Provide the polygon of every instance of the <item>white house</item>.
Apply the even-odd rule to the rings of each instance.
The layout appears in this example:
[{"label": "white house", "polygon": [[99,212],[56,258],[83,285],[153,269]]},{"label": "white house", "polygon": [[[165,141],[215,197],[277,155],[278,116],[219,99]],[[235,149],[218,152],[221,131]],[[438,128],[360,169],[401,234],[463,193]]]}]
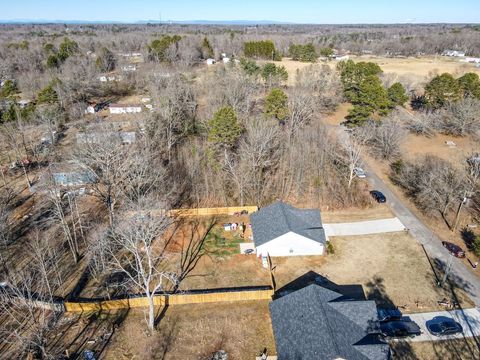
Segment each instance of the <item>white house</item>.
[{"label": "white house", "polygon": [[230,58],[226,57],[223,57],[222,60],[224,64],[225,62],[225,64],[230,62]]},{"label": "white house", "polygon": [[82,133],[77,133],[76,138],[77,144],[87,144],[85,143],[97,144],[105,141],[108,139],[117,139],[121,141],[125,145],[130,145],[136,141],[136,132],[124,132],[120,131],[118,132],[104,132]]},{"label": "white house", "polygon": [[277,202],[269,206],[261,209],[257,212],[251,215],[251,220],[253,235],[253,240],[255,244],[257,256],[263,257],[268,256],[276,257],[283,256],[292,256],[323,255],[325,251],[326,239],[324,230],[322,225],[320,213],[319,209],[298,209],[288,204],[281,202]]},{"label": "white house", "polygon": [[463,57],[465,56],[465,52],[461,51],[453,50],[447,50],[444,52],[444,56],[455,57]]},{"label": "white house", "polygon": [[214,59],[210,58],[206,60],[206,64],[209,65],[214,65],[216,62]]},{"label": "white house", "polygon": [[132,72],[136,71],[136,66],[134,65],[124,65],[126,66],[122,66],[122,71],[127,72]]},{"label": "white house", "polygon": [[138,113],[142,112],[142,105],[136,104],[111,104],[110,103],[109,108],[111,114],[119,114],[134,113]]},{"label": "white house", "polygon": [[349,59],[349,55],[334,55],[334,59],[337,61],[344,61]]},{"label": "white house", "polygon": [[109,74],[107,75],[103,75],[98,78],[100,82],[107,82],[116,81],[120,81],[124,78],[120,75]]},{"label": "white house", "polygon": [[467,57],[461,60],[462,61],[469,63],[474,63],[479,64],[480,62],[480,58],[474,57]]}]

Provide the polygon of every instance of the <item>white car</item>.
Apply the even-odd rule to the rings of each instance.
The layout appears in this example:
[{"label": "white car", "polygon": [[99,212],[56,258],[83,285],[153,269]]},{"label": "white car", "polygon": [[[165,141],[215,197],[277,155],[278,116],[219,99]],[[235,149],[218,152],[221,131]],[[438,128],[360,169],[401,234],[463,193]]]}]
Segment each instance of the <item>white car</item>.
[{"label": "white car", "polygon": [[366,178],[366,174],[364,170],[362,168],[358,167],[355,167],[353,171],[355,175],[359,178]]}]

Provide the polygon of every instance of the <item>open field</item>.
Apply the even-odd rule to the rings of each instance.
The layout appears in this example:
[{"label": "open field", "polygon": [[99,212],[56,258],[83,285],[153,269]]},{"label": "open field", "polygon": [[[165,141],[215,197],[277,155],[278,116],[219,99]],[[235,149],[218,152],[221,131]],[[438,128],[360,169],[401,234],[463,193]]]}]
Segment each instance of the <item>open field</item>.
[{"label": "open field", "polygon": [[131,311],[108,346],[104,359],[118,360],[155,358],[168,360],[187,359],[205,359],[214,352],[221,349],[227,351],[229,360],[237,360],[252,359],[262,351],[265,347],[273,353],[275,348],[267,301],[197,305],[193,306],[183,305],[167,308],[162,317],[158,326],[158,330],[152,337],[146,337],[144,331],[144,313],[140,311]]},{"label": "open field", "polygon": [[[454,59],[440,56],[434,57],[416,57],[394,58],[371,56],[349,56],[354,62],[365,61],[377,63],[382,69],[385,74],[394,74],[411,78],[416,78],[417,81],[422,81],[434,74],[440,74],[446,72],[451,73],[456,76],[460,76],[467,72],[474,72],[480,74],[480,69],[471,64],[460,62],[458,58]],[[293,86],[295,83],[295,76],[297,71],[311,65],[310,63],[295,61],[290,58],[283,58],[282,61],[273,62],[279,65],[284,65],[289,74],[288,85]],[[336,61],[325,62],[319,61],[318,64],[325,64],[333,68],[339,63]],[[259,61],[259,63],[264,63],[268,61]]]},{"label": "open field", "polygon": [[[274,258],[273,263],[278,289],[308,272],[313,271],[340,285],[362,285],[367,298],[374,299],[381,305],[390,305],[401,306],[405,312],[421,312],[440,309],[436,302],[450,294],[436,286],[434,274],[422,249],[418,243],[406,233],[391,233],[374,235],[349,237],[337,237],[331,239],[336,254],[325,257],[306,257]],[[459,297],[466,300],[464,306],[471,308],[472,304],[462,291],[458,291]]]},{"label": "open field", "polygon": [[[405,158],[410,160],[423,155],[430,154],[434,155],[458,165],[464,166],[465,162],[465,159],[473,153],[480,150],[480,147],[477,140],[473,139],[471,136],[461,137],[454,137],[441,134],[437,134],[430,138],[409,133],[402,145],[402,152]],[[446,145],[446,141],[452,141],[457,145],[454,147],[450,147]]]}]

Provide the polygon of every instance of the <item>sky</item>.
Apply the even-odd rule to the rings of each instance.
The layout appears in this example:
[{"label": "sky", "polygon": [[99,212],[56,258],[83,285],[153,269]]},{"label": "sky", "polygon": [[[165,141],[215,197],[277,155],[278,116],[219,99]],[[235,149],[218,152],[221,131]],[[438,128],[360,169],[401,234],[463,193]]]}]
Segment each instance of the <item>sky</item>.
[{"label": "sky", "polygon": [[272,20],[284,22],[328,24],[377,23],[480,23],[480,0],[308,0],[152,0],[14,0],[0,0],[0,20],[28,19],[33,20],[73,20],[134,22],[142,20],[171,20],[175,21],[196,20]]}]

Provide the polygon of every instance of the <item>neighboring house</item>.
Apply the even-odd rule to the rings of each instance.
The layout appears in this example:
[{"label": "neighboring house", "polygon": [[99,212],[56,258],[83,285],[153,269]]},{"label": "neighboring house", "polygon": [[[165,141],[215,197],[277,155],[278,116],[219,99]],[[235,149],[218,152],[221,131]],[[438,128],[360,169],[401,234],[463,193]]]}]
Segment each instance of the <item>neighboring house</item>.
[{"label": "neighboring house", "polygon": [[78,186],[95,183],[95,177],[91,174],[87,172],[81,171],[73,171],[71,172],[57,172],[52,174],[53,179],[56,185],[65,186]]},{"label": "neighboring house", "polygon": [[142,112],[142,105],[138,104],[113,104],[109,105],[110,114],[119,114],[134,113],[138,113]]},{"label": "neighboring house", "polygon": [[472,57],[467,57],[461,60],[462,61],[469,63],[473,63],[480,64],[480,58]]},{"label": "neighboring house", "polygon": [[130,145],[136,141],[136,132],[95,132],[93,133],[77,133],[76,138],[77,144],[81,144],[90,143],[97,144],[113,138],[117,137],[121,140],[123,144]]},{"label": "neighboring house", "polygon": [[109,82],[116,81],[120,81],[124,78],[120,75],[117,75],[111,74],[109,75],[103,75],[98,78],[100,81],[101,82]]},{"label": "neighboring house", "polygon": [[214,65],[216,62],[214,59],[210,58],[206,60],[206,64],[209,65]]},{"label": "neighboring house", "polygon": [[443,54],[444,56],[457,57],[463,57],[465,56],[465,52],[461,51],[453,50],[445,50]]},{"label": "neighboring house", "polygon": [[250,218],[252,226],[253,238],[256,248],[256,252],[258,256],[278,256],[323,255],[325,251],[326,239],[322,223],[319,209],[298,209],[288,204],[281,202],[277,202],[252,214]]},{"label": "neighboring house", "polygon": [[269,305],[278,358],[278,360],[307,359],[313,359],[332,360],[337,359],[360,360],[386,360],[390,358],[390,349],[388,344],[380,339],[378,335],[379,331],[377,309],[374,301],[356,300],[346,297],[341,294],[314,283],[276,299]]},{"label": "neighboring house", "polygon": [[122,67],[122,71],[127,72],[132,72],[136,71],[136,66],[134,65],[127,65]]},{"label": "neighboring house", "polygon": [[334,59],[337,61],[344,61],[349,59],[349,55],[334,55]]}]

